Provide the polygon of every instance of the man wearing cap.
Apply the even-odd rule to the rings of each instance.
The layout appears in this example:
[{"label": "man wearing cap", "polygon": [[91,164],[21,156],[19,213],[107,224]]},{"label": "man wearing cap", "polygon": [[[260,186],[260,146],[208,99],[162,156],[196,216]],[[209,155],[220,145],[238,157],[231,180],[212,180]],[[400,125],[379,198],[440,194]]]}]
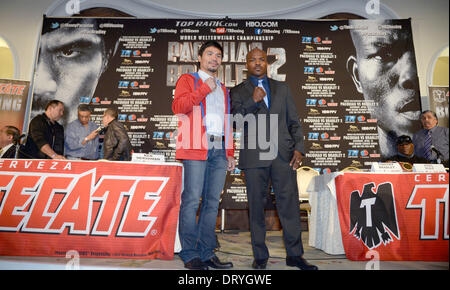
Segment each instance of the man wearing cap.
[{"label": "man wearing cap", "polygon": [[406,162],[411,164],[418,163],[430,163],[428,160],[422,157],[415,155],[414,150],[414,145],[410,136],[404,135],[398,137],[396,142],[397,144],[397,155],[391,157],[386,160],[387,161]]}]

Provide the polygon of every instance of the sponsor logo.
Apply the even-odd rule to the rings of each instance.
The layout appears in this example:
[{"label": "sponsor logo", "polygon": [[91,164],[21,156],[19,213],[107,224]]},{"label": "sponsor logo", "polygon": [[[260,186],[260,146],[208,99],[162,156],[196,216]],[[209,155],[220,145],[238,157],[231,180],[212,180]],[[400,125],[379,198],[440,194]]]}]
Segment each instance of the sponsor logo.
[{"label": "sponsor logo", "polygon": [[261,27],[265,28],[269,27],[273,28],[274,27],[278,27],[278,21],[246,21],[246,27]]},{"label": "sponsor logo", "polygon": [[352,192],[350,198],[350,234],[362,242],[369,249],[377,248],[382,243],[385,245],[394,241],[393,236],[399,241],[400,235],[398,225],[393,188],[391,182],[381,183],[376,189],[375,182],[364,184],[362,193],[358,190]]},{"label": "sponsor logo", "polygon": [[221,34],[225,33],[226,31],[227,30],[223,27],[217,27],[215,31],[216,33]]},{"label": "sponsor logo", "polygon": [[[145,237],[151,230],[157,219],[152,214],[161,197],[161,193],[170,178],[165,177],[125,176],[123,171],[120,176],[108,175],[97,176],[95,168],[81,174],[45,173],[2,172],[0,179],[0,189],[5,192],[0,205],[0,231],[15,232],[62,234],[67,227],[69,235],[111,236],[122,237]],[[71,163],[46,162],[45,165],[58,166],[64,166],[63,171],[71,167]],[[39,167],[42,162],[24,161],[25,167]],[[158,234],[152,230],[152,235]]]},{"label": "sponsor logo", "polygon": [[[443,233],[443,239],[448,240],[449,238],[449,228],[448,224],[449,218],[449,185],[447,184],[435,185],[422,184],[415,186],[406,206],[406,209],[413,210],[420,210],[421,214],[420,225],[420,240],[435,240],[439,239],[439,232]],[[444,228],[440,230],[439,221],[443,219],[444,221]],[[439,181],[446,181],[446,176],[444,175],[439,175]],[[420,175],[415,175],[415,181],[420,181]],[[426,182],[431,182],[431,178],[429,174],[426,178]]]}]

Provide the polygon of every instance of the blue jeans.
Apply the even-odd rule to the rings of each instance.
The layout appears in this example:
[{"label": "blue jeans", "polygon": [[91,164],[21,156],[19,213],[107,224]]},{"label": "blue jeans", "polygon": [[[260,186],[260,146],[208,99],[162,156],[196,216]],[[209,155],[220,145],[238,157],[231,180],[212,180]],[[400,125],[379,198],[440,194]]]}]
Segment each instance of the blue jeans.
[{"label": "blue jeans", "polygon": [[[183,160],[184,172],[184,189],[181,196],[181,201],[179,221],[179,232],[182,249],[179,255],[183,262],[188,262],[195,258],[199,258],[203,261],[211,259],[214,255],[214,250],[216,246],[216,241],[215,230],[220,197],[225,181],[227,166],[227,162],[224,149],[213,149],[208,150],[207,161],[195,160]],[[198,220],[197,215],[200,200],[201,198],[201,205]]]}]

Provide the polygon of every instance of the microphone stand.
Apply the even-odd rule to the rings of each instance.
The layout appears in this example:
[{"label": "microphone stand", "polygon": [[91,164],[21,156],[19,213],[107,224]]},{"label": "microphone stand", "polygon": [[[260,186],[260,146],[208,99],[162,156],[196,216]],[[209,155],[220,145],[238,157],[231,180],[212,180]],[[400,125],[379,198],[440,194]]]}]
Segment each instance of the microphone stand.
[{"label": "microphone stand", "polygon": [[438,150],[433,146],[432,145],[431,150],[434,151],[437,155],[436,163],[438,164],[442,164],[442,161],[441,157],[444,157],[440,151]]},{"label": "microphone stand", "polygon": [[19,155],[20,145],[21,147],[21,143],[22,137],[23,139],[26,135],[27,134],[24,134],[20,135],[14,143],[15,147],[15,159],[17,159]]}]

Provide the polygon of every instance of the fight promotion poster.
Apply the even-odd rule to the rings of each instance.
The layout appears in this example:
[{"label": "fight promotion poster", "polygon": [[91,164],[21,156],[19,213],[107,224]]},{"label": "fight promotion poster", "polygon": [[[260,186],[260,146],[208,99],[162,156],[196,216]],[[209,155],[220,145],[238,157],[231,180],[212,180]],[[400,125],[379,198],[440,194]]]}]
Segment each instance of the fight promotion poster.
[{"label": "fight promotion poster", "polygon": [[166,164],[153,164],[118,162],[97,162],[8,159],[0,159],[0,255],[25,256],[65,256],[68,251],[75,250],[81,257],[118,258],[172,259],[174,254],[182,181],[182,166],[176,163]]},{"label": "fight promotion poster", "polygon": [[371,259],[375,256],[377,260],[427,261],[449,261],[449,173],[422,173],[386,174],[346,173],[336,178],[336,197],[343,244],[347,259],[362,261]]},{"label": "fight promotion poster", "polygon": [[13,126],[17,128],[21,131],[23,126],[25,115],[27,101],[29,90],[29,81],[14,80],[6,79],[0,79],[0,128],[3,128],[5,126]]},{"label": "fight promotion poster", "polygon": [[[322,173],[334,171],[347,167],[370,168],[371,163],[394,154],[396,136],[406,134],[411,136],[419,127],[420,99],[410,19],[373,21],[372,20],[314,21],[310,20],[156,19],[104,18],[44,18],[39,51],[35,71],[31,117],[41,112],[49,99],[58,99],[66,103],[66,115],[60,122],[64,124],[76,118],[76,106],[81,103],[89,104],[93,111],[92,119],[100,124],[103,111],[110,106],[119,110],[119,120],[125,124],[135,152],[159,154],[171,162],[175,157],[174,135],[178,121],[171,109],[175,86],[180,74],[198,71],[197,51],[204,41],[217,40],[224,48],[222,64],[218,72],[219,78],[229,90],[247,78],[245,65],[247,52],[256,46],[263,49],[268,55],[268,77],[288,83],[293,95],[303,127],[305,154],[303,165],[312,167]],[[244,175],[238,169],[228,175],[222,198],[222,208],[247,208]],[[235,132],[236,143],[239,143],[240,132]]]}]

